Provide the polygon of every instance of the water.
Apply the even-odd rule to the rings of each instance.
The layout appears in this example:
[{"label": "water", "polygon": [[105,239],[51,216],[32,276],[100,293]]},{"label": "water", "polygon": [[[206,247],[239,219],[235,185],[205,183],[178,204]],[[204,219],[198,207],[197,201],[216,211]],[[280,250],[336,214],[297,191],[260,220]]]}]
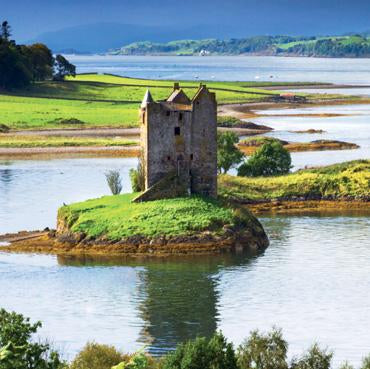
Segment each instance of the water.
[{"label": "water", "polygon": [[281,57],[251,56],[188,56],[184,57],[176,56],[77,56],[68,55],[68,59],[77,66],[77,73],[93,72],[102,73],[109,73],[126,76],[144,78],[190,80],[206,80],[243,81],[288,81],[327,82],[342,84],[349,84],[370,85],[370,59],[344,59]]},{"label": "water", "polygon": [[97,158],[95,159],[31,160],[0,161],[0,234],[22,230],[42,229],[46,227],[55,227],[57,210],[64,203],[72,203],[110,194],[105,178],[105,173],[110,170],[119,170],[123,179],[123,192],[131,192],[131,187],[128,173],[131,168],[135,168],[137,164],[137,158],[111,159],[105,159]]},{"label": "water", "polygon": [[182,340],[198,335],[209,335],[219,328],[237,345],[254,329],[268,330],[274,325],[283,328],[284,335],[290,344],[289,356],[299,354],[316,340],[335,350],[336,364],[346,359],[358,365],[362,355],[368,353],[370,314],[368,299],[370,284],[368,273],[370,219],[354,214],[346,216],[311,216],[263,218],[263,223],[270,236],[271,246],[259,257],[237,256],[226,256],[146,260],[100,259],[30,255],[16,255],[0,253],[0,294],[2,307],[16,310],[44,323],[41,335],[52,339],[69,358],[89,340],[112,344],[127,351],[133,351],[145,345],[153,354],[162,354]]},{"label": "water", "polygon": [[[369,354],[370,324],[369,295],[370,280],[368,274],[370,220],[368,214],[344,213],[266,217],[261,219],[272,243],[264,254],[256,257],[227,255],[222,256],[132,260],[104,258],[70,257],[0,253],[0,306],[44,322],[40,337],[49,338],[70,358],[89,340],[116,345],[125,351],[133,351],[145,345],[150,352],[161,355],[181,341],[198,335],[208,335],[221,328],[228,338],[238,345],[251,329],[268,330],[274,325],[281,327],[290,345],[289,356],[299,354],[316,340],[335,350],[335,366],[346,359],[358,366],[363,355]],[[136,159],[98,159],[22,160],[0,161],[0,233],[55,227],[57,208],[62,204],[110,194],[103,175],[108,169],[120,169],[124,179],[124,192],[129,190],[128,170],[136,166]],[[354,84],[370,84],[370,59],[313,59],[261,57],[71,57],[80,72],[95,71],[147,78],[244,80],[268,80],[285,81],[315,81]],[[369,105],[313,108],[291,111],[283,110],[269,111],[270,115],[255,121],[275,127],[274,136],[293,141],[308,141],[321,138],[336,139],[357,143],[362,147],[358,150],[292,154],[295,168],[311,165],[324,164],[356,158],[369,157]],[[328,118],[271,116],[289,113],[341,112],[350,116]],[[307,128],[324,129],[327,133],[320,135],[293,134],[288,131]]]},{"label": "water", "polygon": [[[370,105],[342,105],[292,109],[277,109],[261,111],[256,111],[266,116],[252,119],[253,122],[266,125],[275,129],[266,135],[292,142],[308,142],[319,139],[338,140],[357,144],[361,148],[350,150],[337,150],[291,153],[294,170],[310,166],[328,165],[345,161],[361,159],[366,159],[370,157]],[[302,130],[306,130],[311,129],[323,130],[326,132],[319,134],[309,134],[295,133],[290,131]],[[332,117],[315,117],[309,116],[309,114],[327,114],[330,113],[340,114],[344,116]],[[296,117],[292,116],[298,114],[308,114],[307,116]]]}]

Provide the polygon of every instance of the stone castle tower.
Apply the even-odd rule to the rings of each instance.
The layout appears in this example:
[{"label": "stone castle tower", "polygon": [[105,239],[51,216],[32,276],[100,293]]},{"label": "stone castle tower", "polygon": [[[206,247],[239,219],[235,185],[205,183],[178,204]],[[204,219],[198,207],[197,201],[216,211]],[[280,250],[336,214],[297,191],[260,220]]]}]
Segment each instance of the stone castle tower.
[{"label": "stone castle tower", "polygon": [[215,94],[209,91],[205,85],[201,85],[191,101],[176,82],[173,91],[166,101],[154,102],[149,90],[145,94],[140,110],[141,128],[141,148],[142,152],[141,163],[144,172],[145,182],[145,192],[135,200],[142,201],[159,198],[172,197],[193,193],[213,197],[217,197],[217,105]]}]

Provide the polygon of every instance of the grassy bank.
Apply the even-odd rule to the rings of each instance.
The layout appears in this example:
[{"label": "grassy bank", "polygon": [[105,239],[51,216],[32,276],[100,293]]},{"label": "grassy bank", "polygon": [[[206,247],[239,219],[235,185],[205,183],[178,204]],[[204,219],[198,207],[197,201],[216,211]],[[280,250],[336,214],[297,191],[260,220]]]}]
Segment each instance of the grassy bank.
[{"label": "grassy bank", "polygon": [[272,137],[260,136],[248,138],[241,140],[238,146],[241,151],[248,155],[252,154],[260,147],[264,144],[270,142],[276,141],[281,143],[288,151],[293,152],[318,151],[331,150],[344,150],[360,148],[357,144],[346,142],[334,140],[316,140],[309,142],[289,142],[281,140]]},{"label": "grassy bank", "polygon": [[46,147],[70,147],[91,146],[98,147],[121,146],[133,146],[138,144],[137,141],[129,140],[120,137],[104,138],[74,137],[52,136],[44,137],[46,136],[37,136],[29,135],[25,136],[19,135],[0,135],[0,148],[33,148],[37,147],[41,148]]},{"label": "grassy bank", "polygon": [[138,194],[125,194],[116,196],[108,196],[62,207],[59,211],[58,218],[73,232],[82,232],[91,237],[97,238],[103,235],[109,240],[118,240],[139,235],[143,237],[168,236],[177,236],[188,235],[207,230],[217,233],[221,232],[224,224],[234,225],[240,220],[234,213],[232,209],[222,206],[219,202],[209,199],[198,197],[168,199],[138,203],[130,202]]},{"label": "grassy bank", "polygon": [[224,197],[242,202],[257,201],[280,199],[290,200],[299,199],[361,199],[368,200],[370,197],[370,160],[359,160],[313,169],[302,170],[288,175],[273,177],[260,177],[256,178],[246,177],[239,177],[224,175],[219,177],[219,193]]},{"label": "grassy bank", "polygon": [[[14,90],[7,93],[3,91],[0,95],[0,123],[5,125],[12,129],[30,129],[45,128],[49,129],[79,127],[136,127],[138,120],[138,107],[147,88],[150,87],[154,99],[164,99],[168,97],[173,87],[173,81],[145,80],[108,75],[84,74],[63,82],[48,81],[36,83],[22,90]],[[237,82],[206,82],[211,91],[216,92],[218,104],[226,104],[264,101],[279,93],[279,91],[263,90],[264,87],[277,85],[273,83],[263,82],[259,83]],[[199,84],[195,82],[180,82],[187,94],[191,97],[195,94]],[[322,95],[310,95],[310,98],[323,98]],[[335,98],[340,95],[329,95],[324,98]],[[79,123],[70,123],[74,121]]]}]

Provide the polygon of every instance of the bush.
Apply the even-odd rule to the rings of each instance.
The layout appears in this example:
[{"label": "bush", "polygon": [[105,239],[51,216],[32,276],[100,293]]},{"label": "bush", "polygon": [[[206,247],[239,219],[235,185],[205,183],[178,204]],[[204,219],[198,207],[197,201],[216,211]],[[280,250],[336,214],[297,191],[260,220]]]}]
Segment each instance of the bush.
[{"label": "bush", "polygon": [[1,308],[0,313],[0,369],[58,369],[65,368],[65,363],[61,361],[57,352],[50,349],[50,345],[46,343],[38,343],[32,342],[31,338],[41,326],[41,322],[37,322],[33,324],[30,323],[30,319],[14,312],[10,313]]},{"label": "bush", "polygon": [[361,369],[370,369],[370,355],[368,356],[363,359]]},{"label": "bush", "polygon": [[164,359],[162,365],[162,369],[219,369],[238,369],[235,353],[232,344],[228,343],[225,338],[221,333],[216,333],[211,339],[199,338],[179,345],[173,353],[167,355]]},{"label": "bush", "polygon": [[287,356],[288,344],[282,337],[281,330],[274,329],[267,334],[261,334],[257,331],[253,331],[248,339],[243,344],[239,346],[237,354],[238,358],[238,364],[240,369],[247,369],[251,368],[258,369],[289,369],[286,360]]},{"label": "bush", "polygon": [[329,369],[331,366],[331,361],[334,353],[323,350],[315,343],[301,359],[293,359],[291,366],[291,369]]},{"label": "bush", "polygon": [[6,125],[4,124],[0,124],[0,133],[5,133],[9,132],[10,128]]},{"label": "bush", "polygon": [[132,191],[135,192],[140,192],[145,190],[145,177],[143,167],[140,160],[139,165],[138,163],[137,169],[130,169],[130,170],[129,174],[131,183]]},{"label": "bush", "polygon": [[113,195],[119,195],[122,190],[122,182],[121,177],[118,171],[114,170],[110,170],[112,171],[109,171],[105,174],[108,185]]},{"label": "bush", "polygon": [[112,346],[104,345],[90,342],[81,350],[73,361],[70,365],[70,369],[110,369],[114,366],[124,361],[128,361],[128,356],[124,355],[118,351]]},{"label": "bush", "polygon": [[289,151],[284,148],[281,143],[274,141],[276,142],[269,142],[264,144],[245,162],[238,168],[238,176],[252,176],[250,177],[280,175],[289,173],[291,166],[291,157]]},{"label": "bush", "polygon": [[243,159],[244,155],[236,146],[239,140],[238,136],[234,133],[230,132],[226,132],[224,133],[218,133],[217,138],[217,165],[219,173],[226,173],[233,167],[239,164]]},{"label": "bush", "polygon": [[112,367],[112,369],[144,369],[153,368],[155,364],[154,360],[150,358],[143,352],[138,352],[131,356],[129,360],[121,363],[116,366]]}]

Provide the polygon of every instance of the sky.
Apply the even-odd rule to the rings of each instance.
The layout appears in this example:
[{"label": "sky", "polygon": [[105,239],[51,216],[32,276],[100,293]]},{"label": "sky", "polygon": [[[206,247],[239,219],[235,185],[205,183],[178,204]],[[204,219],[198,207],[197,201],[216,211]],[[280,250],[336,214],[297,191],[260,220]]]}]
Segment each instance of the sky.
[{"label": "sky", "polygon": [[0,0],[0,19],[7,19],[13,27],[13,36],[20,41],[29,40],[44,32],[54,31],[67,27],[102,22],[109,22],[144,25],[174,25],[189,26],[205,24],[214,25],[225,29],[225,35],[235,37],[265,34],[286,34],[297,35],[320,34],[338,34],[354,31],[358,32],[370,30],[370,0],[184,0],[57,0]]}]

